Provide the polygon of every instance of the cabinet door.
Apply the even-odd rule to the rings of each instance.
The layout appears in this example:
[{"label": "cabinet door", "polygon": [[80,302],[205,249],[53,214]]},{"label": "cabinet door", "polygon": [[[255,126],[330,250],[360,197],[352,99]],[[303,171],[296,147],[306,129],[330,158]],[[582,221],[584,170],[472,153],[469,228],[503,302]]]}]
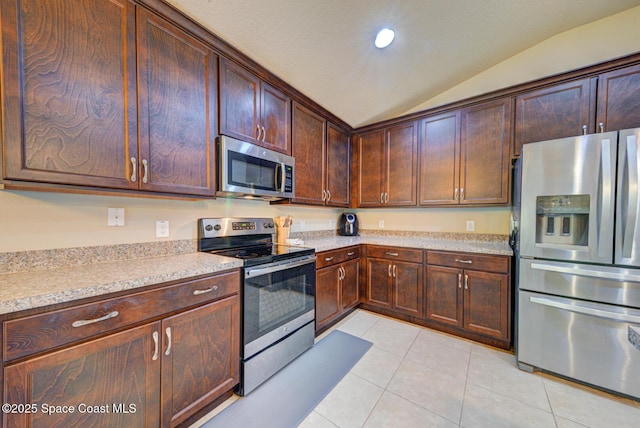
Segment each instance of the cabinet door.
[{"label": "cabinet door", "polygon": [[0,5],[3,50],[2,59],[2,126],[4,150],[4,177],[10,179],[117,188],[137,188],[137,184],[129,181],[132,172],[130,158],[137,157],[137,129],[135,57],[135,9],[131,2],[123,0],[7,0]]},{"label": "cabinet door", "polygon": [[505,340],[509,339],[509,303],[510,299],[509,292],[509,275],[466,270],[464,274],[464,328],[470,331]]},{"label": "cabinet door", "polygon": [[485,103],[462,110],[460,196],[460,204],[507,204],[509,199],[510,146],[512,115],[512,104],[511,97]]},{"label": "cabinet door", "polygon": [[214,159],[217,112],[217,56],[205,46],[167,22],[140,7],[137,16],[140,143],[139,175],[140,188],[153,191],[199,195],[213,195],[215,191]]},{"label": "cabinet door", "polygon": [[417,122],[408,122],[386,129],[386,191],[389,195],[385,197],[385,205],[396,206],[415,206],[417,195]]},{"label": "cabinet door", "polygon": [[330,206],[341,207],[349,207],[350,201],[350,179],[351,157],[351,150],[349,136],[343,131],[333,125],[327,121],[326,163],[326,189],[329,193],[329,199],[326,204]]},{"label": "cabinet door", "polygon": [[360,260],[353,260],[343,264],[342,266],[344,273],[344,278],[342,282],[341,296],[342,304],[342,309],[347,309],[353,307],[359,303],[360,298],[359,294],[360,286]]},{"label": "cabinet door", "polygon": [[393,288],[394,294],[393,307],[397,311],[418,317],[422,317],[423,313],[423,268],[422,264],[402,262],[394,262],[393,268],[394,284]]},{"label": "cabinet door", "polygon": [[162,320],[162,426],[175,426],[227,391],[233,388],[239,381],[240,340],[239,295],[234,295],[226,298]]},{"label": "cabinet door", "polygon": [[462,276],[462,270],[453,268],[427,265],[426,292],[426,318],[436,321],[460,327],[463,327]]},{"label": "cabinet door", "polygon": [[[36,413],[3,413],[3,427],[78,427],[82,426],[101,427],[148,427],[159,426],[160,380],[160,368],[159,343],[153,339],[160,331],[160,322],[145,325],[5,367],[4,372],[4,400],[8,403],[36,404],[40,407]],[[53,406],[74,406],[74,412],[48,414],[42,405]],[[82,405],[99,406],[88,409]]]},{"label": "cabinet door", "polygon": [[324,166],[325,152],[325,119],[299,104],[294,103],[293,112],[293,156],[295,160],[295,197],[293,202],[318,205],[324,205],[323,195],[326,171]]},{"label": "cabinet door", "polygon": [[530,92],[516,97],[516,116],[514,150],[513,156],[520,156],[522,145],[534,142],[573,136],[595,132],[595,92],[597,78],[587,78]]},{"label": "cabinet door", "polygon": [[383,202],[383,191],[385,164],[385,134],[384,130],[379,130],[358,136],[358,207],[376,206],[381,206]]},{"label": "cabinet door", "polygon": [[223,57],[220,60],[220,133],[238,138],[242,140],[257,143],[258,134],[262,132],[259,128],[260,102],[260,79],[248,71]]},{"label": "cabinet door", "polygon": [[392,263],[386,260],[367,258],[367,303],[378,306],[391,309],[392,305],[391,284],[391,273]]},{"label": "cabinet door", "polygon": [[320,329],[334,318],[340,314],[341,310],[341,300],[340,291],[341,281],[339,280],[340,274],[340,265],[336,265],[316,271],[316,298],[315,302],[316,314],[316,330]]},{"label": "cabinet door", "polygon": [[261,82],[261,112],[259,124],[265,134],[261,136],[259,144],[264,147],[290,155],[292,150],[291,143],[291,99],[279,90],[264,82]]},{"label": "cabinet door", "polygon": [[421,120],[421,137],[420,148],[419,201],[420,205],[445,205],[458,204],[459,194],[459,186],[460,164],[459,160],[460,142],[460,110],[428,118]]},{"label": "cabinet door", "polygon": [[600,132],[600,123],[602,123],[605,131],[615,131],[624,129],[640,127],[640,65],[636,65],[602,74],[598,78],[597,121],[598,132]]}]

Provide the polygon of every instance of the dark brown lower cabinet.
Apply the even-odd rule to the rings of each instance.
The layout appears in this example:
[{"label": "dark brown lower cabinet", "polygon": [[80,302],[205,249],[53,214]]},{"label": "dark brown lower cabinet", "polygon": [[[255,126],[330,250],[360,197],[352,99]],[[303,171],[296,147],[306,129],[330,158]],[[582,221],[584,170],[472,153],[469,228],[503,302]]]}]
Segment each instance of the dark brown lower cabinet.
[{"label": "dark brown lower cabinet", "polygon": [[498,346],[508,348],[511,343],[511,291],[509,270],[510,260],[508,256],[490,256],[460,253],[428,251],[426,272],[426,309],[425,316],[430,326]]},{"label": "dark brown lower cabinet", "polygon": [[422,250],[377,246],[367,246],[367,262],[366,273],[367,291],[366,302],[371,305],[399,313],[421,318],[423,314],[423,254]]},{"label": "dark brown lower cabinet", "polygon": [[[4,402],[32,406],[28,408],[17,407],[15,412],[3,412],[3,427],[89,426],[94,427],[172,427],[181,424],[232,390],[239,380],[239,276],[236,271],[198,280],[175,284],[166,287],[105,300],[82,306],[82,311],[96,314],[69,330],[80,330],[86,327],[96,338],[72,343],[50,351],[33,345],[34,355],[6,362],[15,353],[4,354]],[[11,349],[26,337],[39,338],[48,331],[49,342],[66,343],[65,330],[71,323],[56,324],[56,320],[79,312],[75,306],[66,309],[5,321],[4,349]],[[141,298],[157,302],[157,308],[165,308],[166,314],[150,315],[149,322],[111,332],[109,328],[120,327]],[[105,316],[104,308],[112,311]],[[145,311],[150,313],[155,307]]]},{"label": "dark brown lower cabinet", "polygon": [[360,300],[360,255],[359,246],[343,249],[318,253],[317,258],[316,285],[316,301],[315,305],[316,317],[316,332],[320,332],[333,324],[347,312],[359,304]]}]

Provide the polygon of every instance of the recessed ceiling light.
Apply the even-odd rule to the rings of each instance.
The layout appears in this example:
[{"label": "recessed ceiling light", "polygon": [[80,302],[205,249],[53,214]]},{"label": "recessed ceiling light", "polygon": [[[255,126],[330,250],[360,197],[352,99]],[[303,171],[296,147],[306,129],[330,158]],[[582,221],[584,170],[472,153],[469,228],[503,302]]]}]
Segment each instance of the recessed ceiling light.
[{"label": "recessed ceiling light", "polygon": [[378,48],[384,48],[390,45],[394,39],[395,35],[393,30],[388,28],[384,28],[377,33],[375,40],[375,46]]}]

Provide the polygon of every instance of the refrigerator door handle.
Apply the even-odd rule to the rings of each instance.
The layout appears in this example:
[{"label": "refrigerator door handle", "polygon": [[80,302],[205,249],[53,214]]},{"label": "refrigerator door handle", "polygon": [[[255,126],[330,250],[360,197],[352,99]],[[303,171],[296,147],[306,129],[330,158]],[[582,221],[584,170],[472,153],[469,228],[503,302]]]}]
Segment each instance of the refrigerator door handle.
[{"label": "refrigerator door handle", "polygon": [[623,225],[624,229],[623,238],[622,253],[624,258],[631,258],[634,241],[634,237],[636,232],[638,197],[638,165],[637,152],[636,135],[627,135],[626,147],[627,153],[625,167],[627,168],[628,184],[627,203],[626,224]]},{"label": "refrigerator door handle", "polygon": [[607,319],[618,322],[628,322],[636,324],[640,324],[640,315],[633,314],[640,311],[634,311],[630,309],[624,309],[624,313],[610,311],[594,307],[583,305],[576,301],[566,299],[547,297],[536,297],[530,296],[530,302],[573,312]]},{"label": "refrigerator door handle", "polygon": [[606,246],[608,239],[607,237],[612,235],[612,232],[608,230],[613,223],[611,216],[613,211],[611,208],[613,187],[612,185],[613,179],[611,151],[611,140],[608,138],[601,140],[601,163],[600,167],[601,192],[599,192],[599,213],[597,223],[598,231],[597,256],[601,258],[607,257],[610,251]]},{"label": "refrigerator door handle", "polygon": [[531,269],[539,270],[558,273],[607,280],[612,280],[624,282],[636,282],[640,283],[640,275],[629,274],[612,272],[593,269],[589,269],[561,266],[552,264],[538,263],[531,263]]}]

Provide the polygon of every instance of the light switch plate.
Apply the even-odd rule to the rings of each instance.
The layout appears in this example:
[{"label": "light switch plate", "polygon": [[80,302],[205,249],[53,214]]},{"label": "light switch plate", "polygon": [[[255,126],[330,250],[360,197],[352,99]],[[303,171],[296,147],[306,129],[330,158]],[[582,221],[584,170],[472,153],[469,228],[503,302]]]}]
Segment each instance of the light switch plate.
[{"label": "light switch plate", "polygon": [[384,220],[380,219],[378,222],[378,226],[381,230],[382,229],[385,227],[384,222]]},{"label": "light switch plate", "polygon": [[475,221],[471,220],[467,220],[469,221],[466,221],[466,230],[469,231],[475,231]]},{"label": "light switch plate", "polygon": [[168,220],[164,220],[162,221],[156,221],[156,237],[159,238],[169,237],[169,222]]}]

